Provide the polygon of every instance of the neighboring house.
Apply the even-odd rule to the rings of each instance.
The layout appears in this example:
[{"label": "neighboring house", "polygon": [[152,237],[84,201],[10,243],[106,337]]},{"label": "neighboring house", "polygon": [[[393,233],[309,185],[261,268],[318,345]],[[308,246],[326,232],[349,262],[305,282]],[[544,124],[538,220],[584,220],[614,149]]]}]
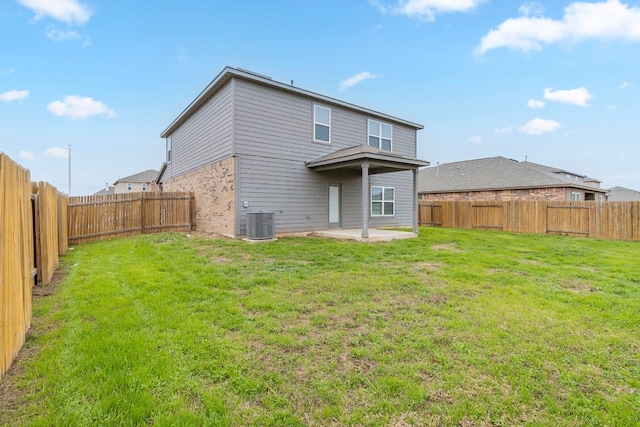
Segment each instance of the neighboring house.
[{"label": "neighboring house", "polygon": [[157,170],[150,169],[127,177],[121,178],[114,182],[114,190],[115,194],[134,192],[151,191],[159,191],[159,187],[156,181],[158,174]]},{"label": "neighboring house", "polygon": [[99,191],[94,193],[94,195],[108,195],[115,194],[115,187],[107,182],[105,185],[105,188],[104,188]]},{"label": "neighboring house", "polygon": [[607,201],[640,201],[640,192],[638,191],[623,187],[617,186],[611,188],[607,190]]},{"label": "neighboring house", "polygon": [[418,192],[421,200],[560,200],[586,201],[593,200],[602,201],[606,200],[606,190],[600,188],[600,181],[563,169],[550,167],[526,161],[522,162],[502,157],[486,158],[443,164],[421,170],[419,176]]},{"label": "neighboring house", "polygon": [[331,228],[362,228],[362,237],[368,237],[368,227],[412,226],[417,231],[417,169],[429,163],[416,158],[417,131],[424,126],[285,84],[245,70],[226,67],[168,127],[161,135],[166,141],[167,159],[157,179],[164,191],[194,191],[196,204],[196,229],[234,236],[245,235],[247,212],[265,210],[275,212],[275,229],[277,233],[315,231]]}]

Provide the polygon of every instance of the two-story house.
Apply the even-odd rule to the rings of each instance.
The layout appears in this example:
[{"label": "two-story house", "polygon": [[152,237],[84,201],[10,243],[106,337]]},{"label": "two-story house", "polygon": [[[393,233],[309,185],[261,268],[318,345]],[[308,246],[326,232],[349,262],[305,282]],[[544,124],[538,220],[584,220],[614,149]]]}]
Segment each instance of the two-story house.
[{"label": "two-story house", "polygon": [[247,212],[265,210],[275,212],[276,233],[315,231],[337,228],[362,228],[362,238],[368,237],[369,227],[409,226],[417,233],[417,170],[429,163],[416,158],[417,131],[424,127],[415,123],[315,93],[244,70],[226,67],[160,135],[166,139],[167,158],[158,178],[164,191],[194,191],[196,201],[196,229],[234,236],[245,235]]},{"label": "two-story house", "polygon": [[149,169],[139,173],[116,180],[113,185],[114,189],[113,192],[109,193],[108,186],[107,187],[107,194],[118,194],[125,193],[147,191],[158,191],[159,187],[156,183],[156,179],[158,175],[158,170]]}]

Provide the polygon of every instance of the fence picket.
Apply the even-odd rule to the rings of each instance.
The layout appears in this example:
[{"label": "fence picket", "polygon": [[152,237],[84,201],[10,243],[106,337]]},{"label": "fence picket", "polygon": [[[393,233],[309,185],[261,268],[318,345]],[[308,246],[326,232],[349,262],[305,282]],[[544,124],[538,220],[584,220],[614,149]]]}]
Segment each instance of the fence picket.
[{"label": "fence picket", "polygon": [[153,192],[139,192],[122,194],[98,196],[80,196],[68,198],[68,223],[69,243],[73,244],[112,238],[166,231],[190,231],[193,226],[191,208],[193,193]]},{"label": "fence picket", "polygon": [[439,226],[451,228],[469,228],[490,229],[521,233],[560,234],[617,240],[631,240],[640,241],[640,202],[601,202],[509,201],[473,202],[465,201],[419,201],[419,221],[421,226]]}]

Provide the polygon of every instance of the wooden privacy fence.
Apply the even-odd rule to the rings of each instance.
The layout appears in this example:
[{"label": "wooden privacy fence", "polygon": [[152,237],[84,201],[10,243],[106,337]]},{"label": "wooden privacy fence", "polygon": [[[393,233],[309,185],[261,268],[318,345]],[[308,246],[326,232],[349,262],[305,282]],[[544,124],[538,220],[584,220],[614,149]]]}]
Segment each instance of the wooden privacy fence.
[{"label": "wooden privacy fence", "polygon": [[0,343],[2,347],[0,351],[0,379],[7,370],[23,345],[26,333],[30,326],[31,318],[31,291],[34,279],[32,273],[34,265],[34,246],[32,220],[32,206],[31,202],[32,186],[29,171],[21,167],[5,155],[0,152],[0,315]]},{"label": "wooden privacy fence", "polygon": [[30,181],[30,172],[0,152],[0,355],[0,378],[4,375],[22,346],[31,321],[31,292],[36,280],[46,285],[50,280],[58,263],[59,255],[64,254],[67,248],[66,221],[66,196],[58,194],[56,188],[44,182],[34,183]]},{"label": "wooden privacy fence", "polygon": [[99,196],[82,196],[69,198],[68,207],[68,231],[70,244],[87,242],[119,237],[166,231],[188,231],[192,229],[194,211],[193,207],[194,199],[193,193],[185,192],[140,192]]},{"label": "wooden privacy fence", "polygon": [[640,241],[640,202],[571,202],[549,201],[489,201],[485,202],[473,201],[419,201],[419,224],[423,226],[438,226],[452,228],[473,228],[525,233],[552,234],[562,234],[604,239],[631,240]]}]

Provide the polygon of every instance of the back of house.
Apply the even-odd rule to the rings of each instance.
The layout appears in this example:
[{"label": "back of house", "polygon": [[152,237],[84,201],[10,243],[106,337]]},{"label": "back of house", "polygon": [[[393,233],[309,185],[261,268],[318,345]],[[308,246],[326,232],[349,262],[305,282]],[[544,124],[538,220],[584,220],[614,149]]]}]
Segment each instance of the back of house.
[{"label": "back of house", "polygon": [[415,226],[417,219],[417,169],[429,163],[416,159],[417,133],[421,125],[311,92],[244,70],[226,67],[160,136],[166,138],[167,160],[159,178],[163,189],[170,191],[194,191],[196,196],[196,221],[198,229],[233,236],[245,235],[247,213],[257,211],[274,212],[276,230],[280,233],[325,230],[331,228],[363,228],[363,234],[368,227]]}]

